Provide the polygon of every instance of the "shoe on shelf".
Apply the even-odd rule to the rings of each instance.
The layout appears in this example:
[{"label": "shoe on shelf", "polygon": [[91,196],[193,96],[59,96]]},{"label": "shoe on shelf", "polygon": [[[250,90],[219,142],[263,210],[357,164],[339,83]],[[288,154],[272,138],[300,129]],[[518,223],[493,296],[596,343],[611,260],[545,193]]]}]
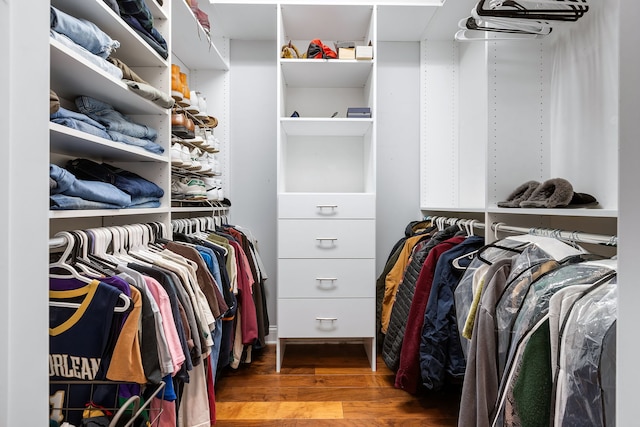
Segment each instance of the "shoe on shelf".
[{"label": "shoe on shelf", "polygon": [[171,155],[171,164],[174,166],[182,167],[184,164],[182,160],[182,145],[177,142],[174,142],[172,146],[170,151]]},{"label": "shoe on shelf", "polygon": [[188,170],[198,171],[202,169],[202,165],[200,163],[200,155],[202,154],[198,148],[199,147],[195,147],[190,151],[189,155],[191,159],[191,166]]},{"label": "shoe on shelf", "polygon": [[187,118],[185,114],[179,113],[172,114],[171,123],[172,128],[171,129],[172,134],[178,137],[183,139],[191,137],[194,135],[192,130],[190,130],[193,126],[191,119]]},{"label": "shoe on shelf", "polygon": [[183,97],[183,92],[182,83],[180,80],[180,67],[175,64],[171,64],[171,95],[173,99],[177,102],[182,101]]},{"label": "shoe on shelf", "polygon": [[190,200],[204,200],[207,198],[207,194],[206,187],[204,183],[201,179],[195,178],[185,178],[186,184],[188,188],[186,194],[186,198]]},{"label": "shoe on shelf", "polygon": [[221,179],[217,179],[218,196],[218,200],[222,201],[223,199],[224,201],[225,197],[224,191],[222,185],[222,181]]},{"label": "shoe on shelf", "polygon": [[187,184],[183,178],[177,179],[179,178],[172,178],[171,185],[171,198],[174,200],[183,200],[186,198],[189,188]]},{"label": "shoe on shelf", "polygon": [[212,171],[212,168],[209,162],[208,154],[209,153],[205,152],[199,157],[198,161],[200,162],[201,168],[199,171],[200,174],[210,175]]},{"label": "shoe on shelf", "polygon": [[181,166],[185,169],[187,169],[191,167],[191,155],[188,147],[182,144],[181,149],[181,158],[183,165]]},{"label": "shoe on shelf", "polygon": [[189,97],[190,101],[190,105],[186,107],[185,108],[186,111],[197,116],[198,113],[200,113],[199,105],[198,92],[192,90]]},{"label": "shoe on shelf", "polygon": [[208,117],[207,110],[207,105],[205,96],[201,93],[197,91],[196,92],[196,93],[198,101],[198,105],[199,113],[196,113],[196,117],[203,119],[207,117]]},{"label": "shoe on shelf", "polygon": [[182,100],[176,102],[181,106],[186,107],[191,105],[190,96],[190,90],[187,81],[187,77],[186,73],[180,72],[179,75],[180,81],[182,85]]},{"label": "shoe on shelf", "polygon": [[219,201],[219,189],[217,185],[217,180],[214,179],[210,177],[206,178],[203,179],[203,180],[206,186],[207,192],[207,200],[214,201]]}]

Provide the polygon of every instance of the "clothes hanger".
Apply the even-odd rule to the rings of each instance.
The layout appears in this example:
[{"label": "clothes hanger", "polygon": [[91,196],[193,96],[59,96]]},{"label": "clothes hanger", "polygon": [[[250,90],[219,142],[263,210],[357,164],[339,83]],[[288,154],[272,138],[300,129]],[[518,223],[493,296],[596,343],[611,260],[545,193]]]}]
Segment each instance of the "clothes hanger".
[{"label": "clothes hanger", "polygon": [[[84,283],[89,284],[94,282],[94,280],[87,277],[83,276],[68,263],[68,257],[72,252],[77,241],[71,232],[63,231],[56,234],[55,237],[61,237],[67,240],[67,245],[60,258],[55,262],[49,265],[50,269],[62,269],[68,271],[70,275],[49,274],[49,278],[65,279],[74,278]],[[120,292],[119,297],[123,304],[114,308],[114,312],[125,312],[129,310],[131,303],[130,299],[125,295]],[[79,308],[82,304],[54,300],[50,300],[49,305],[51,306],[69,308]]]},{"label": "clothes hanger", "polygon": [[[576,21],[588,11],[588,6],[584,6],[577,2],[560,2],[549,8],[537,7],[528,8],[521,3],[527,4],[527,2],[519,2],[512,0],[503,0],[499,6],[485,8],[486,0],[480,0],[475,8],[478,15],[482,16],[497,17],[518,18],[540,20],[567,21]],[[546,4],[546,2],[541,3]]]},{"label": "clothes hanger", "polygon": [[56,262],[49,264],[49,270],[62,269],[70,274],[63,274],[49,273],[49,278],[64,279],[74,278],[87,284],[92,283],[93,280],[81,275],[69,262],[69,258],[75,249],[77,242],[73,234],[67,231],[61,231],[54,236],[56,237],[60,237],[66,240],[67,244],[62,254]]},{"label": "clothes hanger", "polygon": [[112,276],[116,274],[112,269],[108,269],[103,265],[97,263],[90,259],[89,260],[88,253],[89,239],[86,232],[79,230],[75,230],[70,232],[72,233],[80,243],[76,245],[77,249],[73,259],[73,265],[86,274],[102,277]]}]

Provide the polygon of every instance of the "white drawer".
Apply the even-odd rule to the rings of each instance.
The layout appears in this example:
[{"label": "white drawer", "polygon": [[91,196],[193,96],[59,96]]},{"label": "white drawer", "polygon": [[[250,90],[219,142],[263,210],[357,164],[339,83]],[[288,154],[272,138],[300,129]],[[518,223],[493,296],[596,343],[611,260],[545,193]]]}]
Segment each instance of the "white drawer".
[{"label": "white drawer", "polygon": [[284,219],[306,218],[325,219],[375,219],[375,194],[319,194],[280,194],[278,198],[278,217]]},{"label": "white drawer", "polygon": [[278,298],[337,298],[360,297],[375,297],[375,259],[280,259],[278,263]]},{"label": "white drawer", "polygon": [[340,338],[373,337],[375,333],[375,298],[362,298],[358,299],[278,299],[278,332],[279,338]]},{"label": "white drawer", "polygon": [[375,258],[375,220],[278,220],[278,258]]}]

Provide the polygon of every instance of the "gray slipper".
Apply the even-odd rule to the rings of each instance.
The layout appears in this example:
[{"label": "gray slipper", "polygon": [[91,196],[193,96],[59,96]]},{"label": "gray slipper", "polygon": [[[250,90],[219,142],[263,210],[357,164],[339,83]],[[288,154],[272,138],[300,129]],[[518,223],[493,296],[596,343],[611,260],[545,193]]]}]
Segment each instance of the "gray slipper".
[{"label": "gray slipper", "polygon": [[521,201],[520,208],[559,208],[568,207],[572,208],[583,207],[591,207],[598,204],[596,198],[586,193],[575,193],[570,182],[561,178],[554,178],[546,181],[536,188],[527,200]]},{"label": "gray slipper", "polygon": [[508,197],[506,201],[499,201],[497,204],[498,207],[509,208],[519,208],[521,202],[527,200],[538,186],[540,185],[540,183],[532,180],[524,183],[515,189]]}]

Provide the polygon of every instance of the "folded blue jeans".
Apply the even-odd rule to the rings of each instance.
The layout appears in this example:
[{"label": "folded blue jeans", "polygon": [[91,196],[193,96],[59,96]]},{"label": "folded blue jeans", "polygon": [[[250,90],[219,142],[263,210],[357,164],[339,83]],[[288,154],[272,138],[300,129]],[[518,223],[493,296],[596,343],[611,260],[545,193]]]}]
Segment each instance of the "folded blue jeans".
[{"label": "folded blue jeans", "polygon": [[144,29],[140,24],[137,19],[131,16],[123,15],[122,17],[137,34],[152,48],[163,58],[166,59],[168,56],[168,52],[166,42],[157,30],[154,27],[151,32]]},{"label": "folded blue jeans", "polygon": [[137,138],[117,132],[109,130],[107,132],[111,140],[124,143],[129,145],[136,146],[143,148],[150,152],[157,154],[161,154],[164,152],[164,148],[158,144],[152,141],[145,139]]},{"label": "folded blue jeans", "polygon": [[50,119],[57,119],[68,118],[73,119],[77,121],[81,121],[87,124],[97,128],[101,130],[106,131],[106,129],[103,125],[84,114],[80,113],[60,107],[58,111],[54,113],[50,114]]},{"label": "folded blue jeans", "polygon": [[50,121],[74,129],[96,136],[110,140],[111,138],[109,134],[105,131],[101,129],[86,123],[86,122],[70,118],[55,118]]},{"label": "folded blue jeans", "polygon": [[57,187],[50,190],[51,195],[60,195],[71,196],[80,198],[84,200],[110,204],[120,208],[131,205],[131,196],[111,184],[102,182],[77,179],[75,175],[67,170],[54,164],[50,164],[50,178],[57,182]]},{"label": "folded blue jeans", "polygon": [[111,184],[131,196],[134,200],[141,197],[154,198],[158,199],[164,196],[164,190],[154,183],[143,178],[132,172],[117,168],[104,163],[100,164],[87,159],[75,159],[68,162],[66,166],[68,170],[81,179],[99,181]]},{"label": "folded blue jeans", "polygon": [[157,138],[157,131],[151,127],[133,122],[130,118],[114,109],[114,107],[102,101],[86,96],[80,96],[75,99],[75,103],[79,111],[104,125],[108,131],[113,131],[141,139],[147,139],[153,141]]},{"label": "folded blue jeans", "polygon": [[118,0],[118,4],[120,11],[120,15],[130,15],[136,18],[145,29],[150,30],[153,26],[153,17],[144,0]]},{"label": "folded blue jeans", "polygon": [[56,40],[75,52],[87,61],[95,65],[119,80],[123,78],[123,74],[122,70],[103,58],[94,54],[72,40],[66,35],[59,33],[54,30],[50,30],[50,37]]},{"label": "folded blue jeans", "polygon": [[120,43],[116,40],[114,40],[101,30],[98,26],[91,22],[83,19],[76,18],[61,11],[50,5],[50,27],[59,33],[63,34],[92,53],[106,59],[116,48],[120,47]]},{"label": "folded blue jeans", "polygon": [[120,209],[123,207],[113,204],[86,200],[79,197],[65,195],[63,194],[52,194],[50,197],[50,210],[81,210],[104,209]]}]

